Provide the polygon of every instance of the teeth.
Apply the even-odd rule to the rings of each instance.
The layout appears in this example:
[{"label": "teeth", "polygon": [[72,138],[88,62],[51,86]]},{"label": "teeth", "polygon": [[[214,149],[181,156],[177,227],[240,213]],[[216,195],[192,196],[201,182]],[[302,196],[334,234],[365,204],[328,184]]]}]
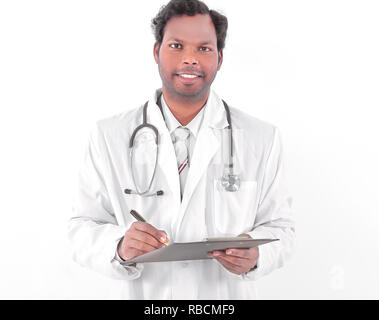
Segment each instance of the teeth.
[{"label": "teeth", "polygon": [[185,78],[195,78],[198,76],[195,75],[183,74],[179,75]]}]

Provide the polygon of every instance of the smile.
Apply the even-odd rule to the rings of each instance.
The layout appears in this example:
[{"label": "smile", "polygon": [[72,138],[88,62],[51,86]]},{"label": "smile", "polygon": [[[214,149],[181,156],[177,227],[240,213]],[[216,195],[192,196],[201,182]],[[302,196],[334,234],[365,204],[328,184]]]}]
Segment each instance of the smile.
[{"label": "smile", "polygon": [[178,76],[189,79],[193,79],[201,76],[194,74],[177,74]]},{"label": "smile", "polygon": [[185,74],[180,74],[181,77],[188,78],[192,78],[190,79],[198,77],[197,75]]}]

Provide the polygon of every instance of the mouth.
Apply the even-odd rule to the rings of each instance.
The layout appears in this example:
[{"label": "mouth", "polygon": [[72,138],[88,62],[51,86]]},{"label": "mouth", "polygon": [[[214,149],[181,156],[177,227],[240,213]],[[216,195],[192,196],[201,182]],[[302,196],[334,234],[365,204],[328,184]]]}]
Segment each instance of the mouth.
[{"label": "mouth", "polygon": [[192,84],[198,81],[198,80],[203,77],[199,74],[193,73],[178,73],[176,75],[182,83],[187,85]]},{"label": "mouth", "polygon": [[203,77],[199,74],[195,73],[190,73],[186,72],[188,73],[182,72],[184,73],[179,73],[175,75],[180,76],[181,76],[185,78],[190,78]]}]

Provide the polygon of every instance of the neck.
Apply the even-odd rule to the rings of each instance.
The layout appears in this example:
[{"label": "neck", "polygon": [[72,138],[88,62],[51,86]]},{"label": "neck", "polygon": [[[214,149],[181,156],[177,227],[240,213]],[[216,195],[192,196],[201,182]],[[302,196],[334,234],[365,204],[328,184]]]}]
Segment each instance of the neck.
[{"label": "neck", "polygon": [[191,122],[204,106],[206,104],[209,94],[210,90],[203,96],[199,98],[195,99],[184,99],[186,98],[171,95],[163,86],[162,90],[163,96],[167,105],[174,116],[182,126],[186,126],[187,124]]}]

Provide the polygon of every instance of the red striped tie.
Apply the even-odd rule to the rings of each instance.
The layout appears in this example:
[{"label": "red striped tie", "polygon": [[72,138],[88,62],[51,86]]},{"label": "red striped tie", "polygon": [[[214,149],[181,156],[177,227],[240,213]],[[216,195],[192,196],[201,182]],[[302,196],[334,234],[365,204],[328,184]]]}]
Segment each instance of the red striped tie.
[{"label": "red striped tie", "polygon": [[180,181],[181,192],[181,196],[183,195],[185,183],[189,167],[189,156],[188,152],[189,136],[190,132],[188,128],[182,127],[177,127],[173,133],[173,137],[172,139],[174,144],[177,160],[178,170]]}]

